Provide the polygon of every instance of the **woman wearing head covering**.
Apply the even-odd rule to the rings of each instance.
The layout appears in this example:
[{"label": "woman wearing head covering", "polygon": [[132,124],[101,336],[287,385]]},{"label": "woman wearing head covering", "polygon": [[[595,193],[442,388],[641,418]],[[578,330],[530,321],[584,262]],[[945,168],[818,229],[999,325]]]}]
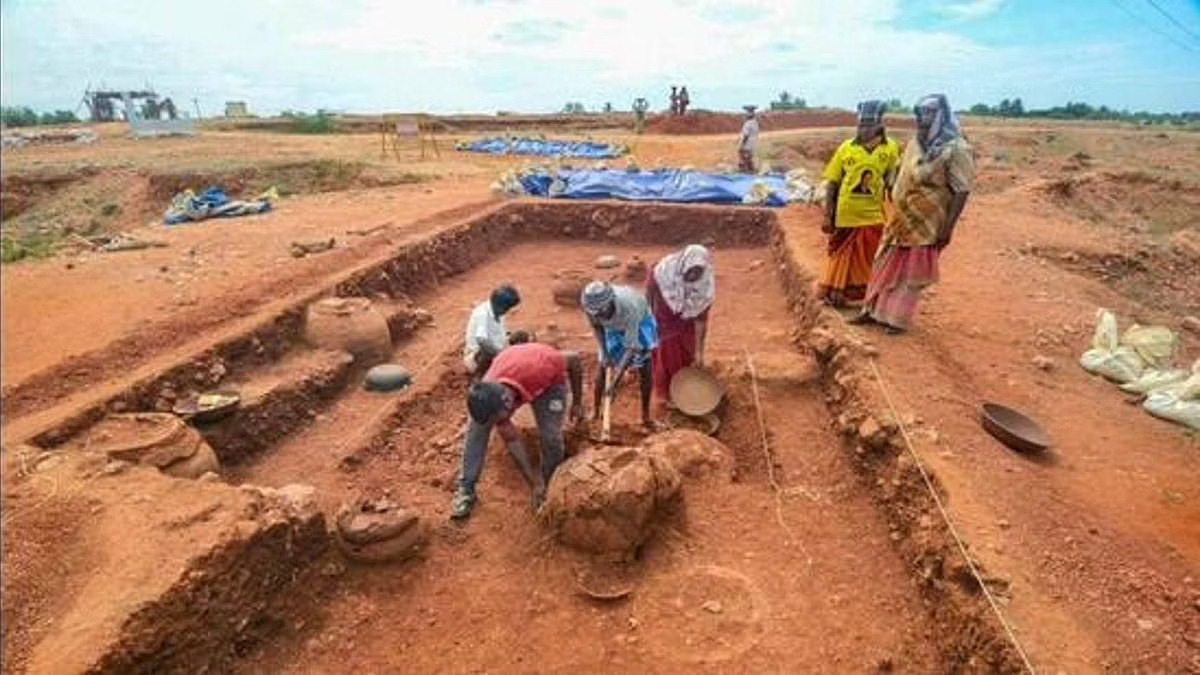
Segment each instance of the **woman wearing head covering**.
[{"label": "woman wearing head covering", "polygon": [[661,400],[669,401],[670,383],[676,372],[690,365],[703,365],[708,315],[715,298],[715,275],[711,251],[702,246],[693,244],[662,258],[655,266],[647,281],[646,295],[659,329],[660,343],[653,355],[653,376],[656,390]]},{"label": "woman wearing head covering", "polygon": [[954,229],[966,203],[975,174],[971,148],[962,136],[957,119],[943,94],[925,96],[914,108],[917,126],[916,142],[910,142],[905,150],[892,194],[895,212],[890,215],[884,229],[880,250],[875,260],[862,311],[852,322],[863,324],[880,324],[888,334],[901,333],[909,327],[914,317],[922,290],[937,281],[939,256],[950,242]]},{"label": "woman wearing head covering", "polygon": [[885,198],[894,181],[900,158],[900,145],[886,135],[883,120],[885,106],[882,101],[872,100],[858,104],[856,136],[843,142],[829,160],[824,173],[826,187],[824,232],[829,235],[827,257],[818,288],[819,297],[830,305],[840,308],[849,302],[861,302],[865,296],[873,262],[883,230]]},{"label": "woman wearing head covering", "polygon": [[[653,383],[653,374],[651,366],[651,353],[658,345],[657,325],[644,296],[635,289],[594,280],[586,286],[581,295],[581,305],[590,322],[598,343],[600,367],[595,381],[594,396],[594,416],[599,416],[604,396],[613,397],[626,370],[631,367],[639,371],[643,425],[649,429],[655,427],[649,408]],[[610,383],[608,369],[615,370]]]}]

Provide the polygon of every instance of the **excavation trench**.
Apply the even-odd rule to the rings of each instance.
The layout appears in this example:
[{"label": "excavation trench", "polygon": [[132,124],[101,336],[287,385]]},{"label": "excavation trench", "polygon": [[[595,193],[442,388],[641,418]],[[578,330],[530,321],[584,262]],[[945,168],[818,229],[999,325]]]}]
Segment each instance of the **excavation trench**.
[{"label": "excavation trench", "polygon": [[[235,666],[248,671],[434,670],[452,663],[460,670],[562,670],[606,664],[656,673],[697,666],[704,670],[1016,670],[1019,663],[958,555],[864,370],[864,350],[812,303],[810,275],[790,256],[788,237],[768,210],[578,202],[516,203],[443,231],[341,281],[332,294],[369,297],[388,318],[395,360],[415,373],[414,385],[399,393],[367,392],[361,386],[362,368],[337,354],[310,349],[302,341],[304,305],[266,319],[256,331],[227,341],[33,438],[41,448],[84,448],[90,427],[108,412],[161,410],[192,390],[233,386],[245,394],[240,411],[201,430],[222,461],[225,483],[276,487],[299,482],[315,487],[315,510],[328,514],[354,495],[384,496],[417,510],[433,525],[432,541],[421,559],[401,564],[363,567],[345,563],[332,554],[276,553],[297,567],[296,584],[279,584],[243,618],[256,629],[206,662],[192,643],[114,641],[111,650],[159,648],[156,663],[169,670]],[[679,244],[708,243],[716,252],[719,289],[708,359],[728,390],[717,437],[730,451],[728,467],[684,484],[684,511],[663,525],[632,563],[636,590],[622,602],[599,604],[576,593],[575,572],[581,559],[550,542],[529,511],[527,489],[494,437],[475,515],[463,526],[445,522],[461,450],[466,381],[460,370],[461,327],[469,310],[499,280],[520,287],[524,300],[508,324],[585,355],[591,382],[595,347],[579,310],[555,304],[551,291],[556,273],[572,268],[607,277],[591,263],[602,253],[652,262]],[[639,443],[636,382],[626,382],[614,412],[618,440]],[[199,641],[237,640],[244,630],[235,625],[209,629]],[[223,589],[221,580],[201,574],[180,584]],[[567,450],[576,453],[591,442],[572,433]],[[189,569],[203,572],[206,559],[199,553]],[[201,484],[174,480],[182,493]],[[570,625],[570,647],[564,649],[563,628]]]}]

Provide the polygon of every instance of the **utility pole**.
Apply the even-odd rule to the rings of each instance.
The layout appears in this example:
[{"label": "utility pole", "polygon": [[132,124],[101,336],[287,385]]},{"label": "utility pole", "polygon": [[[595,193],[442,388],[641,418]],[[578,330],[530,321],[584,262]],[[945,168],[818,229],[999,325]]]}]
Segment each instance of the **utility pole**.
[{"label": "utility pole", "polygon": [[193,97],[193,102],[196,109],[197,115],[198,120],[202,119],[201,109],[198,103],[198,99]]}]

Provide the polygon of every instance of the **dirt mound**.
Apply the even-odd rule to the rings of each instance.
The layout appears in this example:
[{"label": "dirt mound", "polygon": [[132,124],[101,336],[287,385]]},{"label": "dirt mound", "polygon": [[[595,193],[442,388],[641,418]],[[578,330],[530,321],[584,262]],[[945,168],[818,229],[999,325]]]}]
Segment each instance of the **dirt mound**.
[{"label": "dirt mound", "polygon": [[[742,114],[697,111],[680,116],[661,115],[651,119],[646,128],[647,132],[658,134],[732,134],[739,133],[745,118]],[[761,130],[768,131],[791,129],[833,127],[855,127],[857,118],[854,113],[842,111],[815,111],[764,112],[758,117]],[[886,121],[889,127],[902,128],[913,128],[913,120],[905,118],[890,118]]]},{"label": "dirt mound", "polygon": [[1077,161],[1073,164],[1075,172],[1046,182],[1037,188],[1056,205],[1090,222],[1127,229],[1132,232],[1163,235],[1187,228],[1194,224],[1194,214],[1200,211],[1200,186],[1172,178],[1166,178],[1140,171],[1112,172],[1077,172],[1085,166]]},{"label": "dirt mound", "polygon": [[95,175],[99,170],[92,167],[66,173],[15,175],[5,176],[0,184],[0,213],[5,221],[27,210],[42,200],[50,197],[67,186]]},{"label": "dirt mound", "polygon": [[1059,247],[1027,245],[1022,252],[1042,258],[1057,266],[1082,275],[1097,279],[1124,295],[1148,306],[1174,315],[1179,313],[1194,314],[1200,311],[1200,297],[1195,293],[1193,279],[1196,269],[1200,269],[1200,242],[1189,231],[1179,231],[1164,245],[1137,246],[1117,251],[1088,251]]},{"label": "dirt mound", "polygon": [[724,474],[728,477],[733,457],[732,451],[722,443],[701,432],[689,429],[678,429],[653,435],[645,440],[643,444],[646,453],[670,465],[681,474],[688,476],[698,476],[723,469]]},{"label": "dirt mound", "polygon": [[422,182],[426,176],[411,173],[387,174],[372,172],[366,163],[331,159],[250,166],[221,172],[198,172],[154,173],[147,177],[150,198],[164,207],[174,195],[188,189],[199,191],[213,185],[222,186],[234,198],[249,198],[273,186],[283,195],[329,192]]},{"label": "dirt mound", "polygon": [[570,458],[559,467],[549,485],[542,515],[564,544],[585,551],[596,553],[631,554],[651,535],[655,518],[674,504],[679,495],[680,477],[675,469],[657,456],[629,447],[592,447]]}]

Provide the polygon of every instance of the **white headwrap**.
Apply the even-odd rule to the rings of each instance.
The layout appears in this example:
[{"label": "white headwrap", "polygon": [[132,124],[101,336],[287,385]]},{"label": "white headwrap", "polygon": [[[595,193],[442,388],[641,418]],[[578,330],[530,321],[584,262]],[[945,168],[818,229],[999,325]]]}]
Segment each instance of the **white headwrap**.
[{"label": "white headwrap", "polygon": [[[710,251],[703,246],[692,244],[678,252],[665,256],[654,268],[654,278],[665,301],[673,312],[686,319],[691,319],[700,315],[712,305],[715,299],[715,274]],[[684,280],[685,271],[699,266],[703,271],[699,279],[690,283]]]}]

